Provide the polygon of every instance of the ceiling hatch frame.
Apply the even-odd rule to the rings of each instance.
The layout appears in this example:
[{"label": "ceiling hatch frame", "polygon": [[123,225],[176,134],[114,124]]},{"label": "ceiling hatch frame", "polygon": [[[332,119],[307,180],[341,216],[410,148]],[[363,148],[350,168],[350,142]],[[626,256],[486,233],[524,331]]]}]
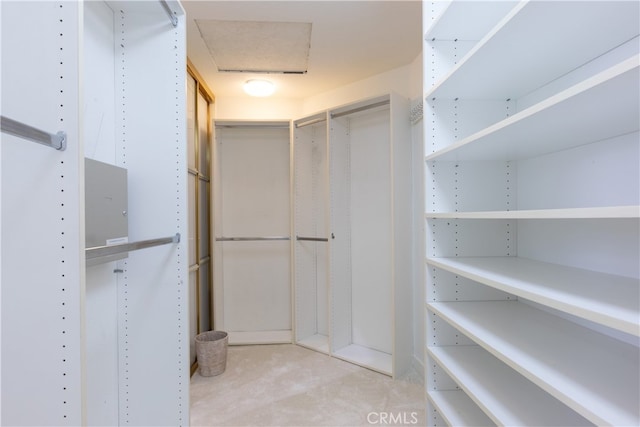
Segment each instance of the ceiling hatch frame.
[{"label": "ceiling hatch frame", "polygon": [[196,24],[214,62],[219,72],[232,73],[262,73],[303,74],[307,73],[310,52],[312,23],[301,22],[236,21],[221,20],[195,20]]}]

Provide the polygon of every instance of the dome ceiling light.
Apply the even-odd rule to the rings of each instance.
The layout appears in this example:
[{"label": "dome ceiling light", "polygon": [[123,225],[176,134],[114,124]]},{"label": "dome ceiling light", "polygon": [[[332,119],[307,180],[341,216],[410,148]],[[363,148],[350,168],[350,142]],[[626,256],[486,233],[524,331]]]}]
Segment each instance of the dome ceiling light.
[{"label": "dome ceiling light", "polygon": [[244,91],[248,94],[255,97],[266,97],[272,95],[275,91],[275,85],[271,81],[260,79],[252,79],[245,82],[244,87]]}]

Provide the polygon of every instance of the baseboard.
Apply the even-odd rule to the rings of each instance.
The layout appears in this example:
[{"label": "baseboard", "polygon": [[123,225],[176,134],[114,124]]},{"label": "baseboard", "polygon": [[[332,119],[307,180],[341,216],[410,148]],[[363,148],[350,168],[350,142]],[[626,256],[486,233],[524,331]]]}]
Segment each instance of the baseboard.
[{"label": "baseboard", "polygon": [[244,332],[228,332],[229,338],[229,345],[241,345],[264,344],[277,344],[292,343],[292,332],[289,330],[279,330],[275,331],[266,331]]}]

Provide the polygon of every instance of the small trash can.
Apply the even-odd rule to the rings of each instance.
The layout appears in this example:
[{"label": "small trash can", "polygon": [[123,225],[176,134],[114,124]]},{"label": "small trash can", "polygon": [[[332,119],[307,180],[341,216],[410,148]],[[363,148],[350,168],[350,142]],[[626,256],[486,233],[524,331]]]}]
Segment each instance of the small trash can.
[{"label": "small trash can", "polygon": [[228,342],[228,333],[221,331],[209,331],[196,335],[195,340],[196,356],[200,375],[208,377],[218,375],[224,372],[226,367],[226,363]]}]

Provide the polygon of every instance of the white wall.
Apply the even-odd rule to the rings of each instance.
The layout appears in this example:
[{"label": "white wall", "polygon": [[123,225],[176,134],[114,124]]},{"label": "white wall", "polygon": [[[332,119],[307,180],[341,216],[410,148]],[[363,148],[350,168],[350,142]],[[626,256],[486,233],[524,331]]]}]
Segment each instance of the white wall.
[{"label": "white wall", "polygon": [[216,97],[214,105],[214,116],[216,120],[289,120],[299,115],[301,110],[302,100],[298,99],[274,98],[254,98],[248,96],[244,97]]},{"label": "white wall", "polygon": [[414,95],[420,97],[421,91],[416,93],[412,94],[412,87],[410,83],[410,78],[412,74],[413,64],[411,64],[382,73],[363,80],[346,85],[324,93],[307,98],[303,101],[302,110],[302,115],[308,115],[326,109],[332,108],[353,102],[394,92],[411,99]]}]

